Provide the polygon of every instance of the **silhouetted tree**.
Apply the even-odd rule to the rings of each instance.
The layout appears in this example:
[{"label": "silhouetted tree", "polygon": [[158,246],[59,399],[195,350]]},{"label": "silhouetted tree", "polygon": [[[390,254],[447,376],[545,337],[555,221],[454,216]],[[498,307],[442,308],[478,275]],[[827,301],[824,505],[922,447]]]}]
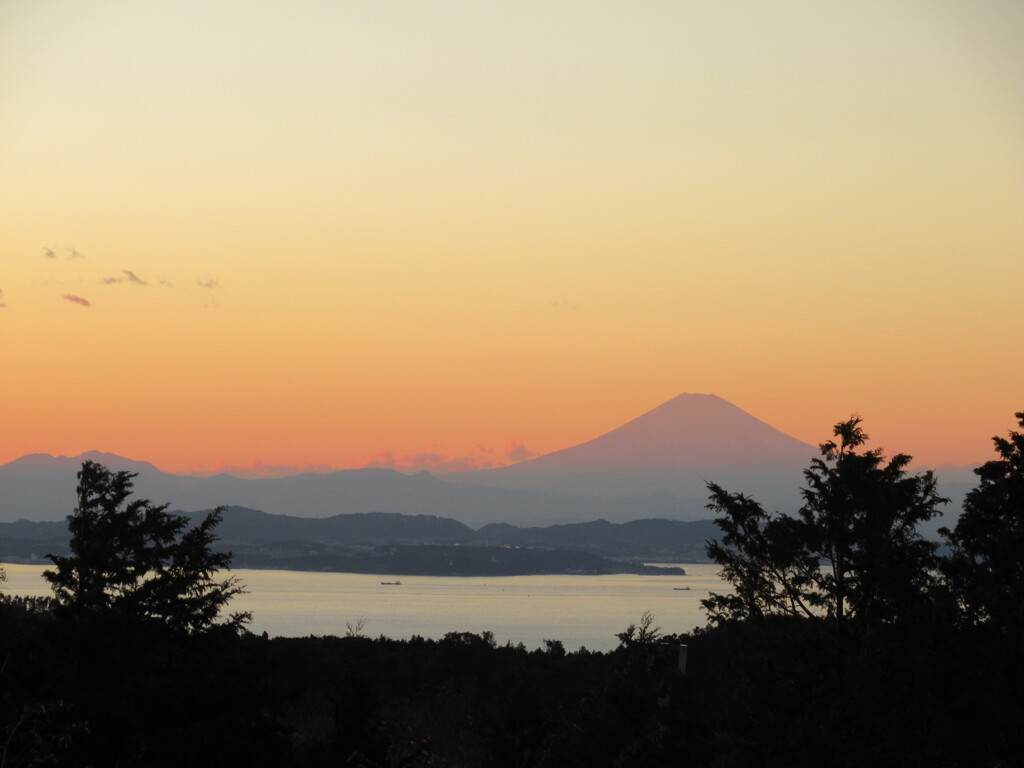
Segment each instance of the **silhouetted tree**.
[{"label": "silhouetted tree", "polygon": [[[1024,627],[1024,432],[1011,431],[1008,438],[994,437],[995,449],[999,456],[974,470],[981,482],[966,495],[961,516],[952,531],[947,528],[939,529],[951,545],[952,553],[944,565],[947,577],[970,623],[988,621],[1007,629]],[[1024,429],[1024,411],[1015,414],[1020,426]]]},{"label": "silhouetted tree", "polygon": [[722,567],[721,576],[735,588],[732,594],[712,594],[701,603],[714,623],[732,620],[761,619],[768,615],[815,616],[820,614],[818,597],[810,588],[818,564],[806,550],[802,527],[796,520],[784,515],[771,516],[753,499],[741,493],[731,493],[713,483],[709,483],[710,499],[708,507],[718,514],[714,523],[723,531],[722,540],[708,541],[707,548],[708,556]]},{"label": "silhouetted tree", "polygon": [[[188,517],[167,512],[168,505],[155,506],[145,499],[130,500],[135,474],[125,471],[113,472],[98,463],[85,461],[78,475],[78,505],[68,518],[71,555],[63,556],[48,555],[57,569],[44,571],[60,607],[77,614],[109,610],[125,615],[157,619],[176,630],[195,632],[210,628],[227,602],[244,590],[236,577],[217,580],[218,570],[229,568],[231,553],[212,551],[213,530],[221,519],[222,509],[213,511],[195,527],[189,527]],[[227,623],[238,627],[248,620],[248,614],[233,614]]]},{"label": "silhouetted tree", "polygon": [[639,646],[643,647],[655,644],[661,636],[661,626],[655,626],[653,613],[649,610],[645,610],[641,616],[639,626],[635,624],[629,624],[625,631],[615,634],[620,642],[620,647],[628,648],[634,646]]},{"label": "silhouetted tree", "polygon": [[919,608],[935,575],[935,545],[918,534],[917,525],[937,515],[939,506],[947,501],[938,495],[933,474],[908,475],[906,468],[912,458],[901,453],[886,462],[880,449],[856,452],[868,439],[857,416],[833,426],[834,440],[820,445],[821,454],[805,472],[804,503],[795,517],[767,514],[756,501],[710,483],[710,508],[720,513],[716,523],[724,534],[722,541],[708,542],[709,557],[722,566],[722,575],[736,589],[732,595],[713,594],[702,602],[712,621],[758,618],[773,614],[830,618],[841,625],[851,618],[869,624],[909,617]]},{"label": "silhouetted tree", "polygon": [[940,514],[939,507],[949,501],[938,494],[934,474],[929,471],[913,476],[906,471],[912,457],[899,453],[886,462],[881,449],[856,452],[868,439],[857,416],[834,426],[834,436],[840,440],[821,444],[821,454],[804,473],[808,486],[802,491],[804,503],[799,512],[811,556],[826,566],[814,574],[813,584],[827,613],[840,622],[849,617],[868,623],[888,622],[915,614],[934,579],[936,545],[919,534],[918,525]]}]

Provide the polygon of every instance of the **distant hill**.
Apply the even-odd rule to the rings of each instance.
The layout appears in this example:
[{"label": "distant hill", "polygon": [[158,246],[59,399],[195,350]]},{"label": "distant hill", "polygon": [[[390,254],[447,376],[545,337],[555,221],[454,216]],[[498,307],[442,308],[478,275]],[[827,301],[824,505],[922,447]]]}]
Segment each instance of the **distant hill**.
[{"label": "distant hill", "polygon": [[[338,545],[349,547],[440,543],[453,544],[473,542],[476,532],[455,520],[435,516],[380,513],[338,515],[327,518],[309,518],[270,514],[257,510],[240,507],[227,507],[216,531],[218,549],[246,551],[307,546],[327,547]],[[67,521],[39,522],[21,520],[11,523],[0,523],[0,561],[41,559],[49,552],[60,554],[67,550],[69,535]],[[183,513],[194,520],[204,517],[208,510]]]},{"label": "distant hill", "polygon": [[[467,526],[453,519],[429,515],[405,515],[394,513],[370,513],[344,514],[323,518],[310,518],[282,515],[273,515],[257,510],[238,507],[230,507],[225,510],[222,522],[216,530],[220,541],[229,547],[235,544],[253,545],[282,541],[302,541],[326,544],[383,545],[469,542],[475,540],[475,532]],[[203,512],[195,512],[192,516],[199,517]]]},{"label": "distant hill", "polygon": [[[427,573],[459,575],[578,572],[599,573],[636,572],[643,562],[699,562],[705,560],[704,542],[717,530],[707,521],[692,523],[663,520],[643,520],[617,525],[601,520],[588,523],[523,529],[505,524],[490,525],[478,532],[454,520],[432,516],[412,516],[384,513],[343,515],[317,519],[268,514],[247,508],[228,507],[217,531],[216,549],[234,552],[234,567],[340,571],[371,573]],[[0,561],[48,563],[46,554],[67,554],[69,535],[66,522],[24,522],[0,523]],[[189,513],[197,520],[204,512]]]},{"label": "distant hill", "polygon": [[710,539],[720,537],[721,533],[711,520],[689,522],[659,519],[645,519],[616,524],[603,520],[575,524],[523,528],[502,524],[486,525],[475,533],[475,541],[519,546],[542,547],[571,547],[595,552],[607,557],[641,557],[649,561],[702,562],[707,559],[705,544]]}]

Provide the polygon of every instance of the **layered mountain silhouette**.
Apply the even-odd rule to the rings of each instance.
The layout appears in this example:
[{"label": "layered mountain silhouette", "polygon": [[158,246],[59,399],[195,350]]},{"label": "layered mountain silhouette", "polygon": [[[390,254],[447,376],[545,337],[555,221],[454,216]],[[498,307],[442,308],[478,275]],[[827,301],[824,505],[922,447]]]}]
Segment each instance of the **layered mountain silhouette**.
[{"label": "layered mountain silhouette", "polygon": [[603,518],[618,522],[648,517],[675,519],[696,519],[704,516],[699,508],[688,511],[678,499],[661,493],[638,498],[593,498],[541,492],[518,491],[444,482],[426,472],[410,476],[389,469],[362,469],[279,478],[242,479],[226,475],[207,477],[181,476],[159,471],[151,465],[108,454],[91,452],[74,457],[31,456],[0,467],[0,522],[60,520],[71,512],[75,504],[76,473],[84,459],[96,461],[114,469],[136,472],[135,493],[156,503],[169,503],[174,510],[195,511],[225,505],[249,507],[273,514],[320,518],[343,514],[382,512],[452,518],[473,527],[500,522],[528,525],[574,522]]},{"label": "layered mountain silhouette", "polygon": [[684,394],[593,440],[509,467],[436,477],[424,472],[412,476],[385,469],[364,469],[278,478],[243,479],[227,475],[208,477],[182,476],[162,472],[151,464],[95,451],[69,458],[34,453],[0,467],[0,521],[63,519],[74,507],[75,474],[83,461],[92,459],[113,469],[137,472],[136,493],[157,503],[169,502],[174,509],[201,510],[224,504],[304,517],[376,512],[445,516],[473,527],[494,523],[545,525],[605,519],[614,522],[651,518],[689,520],[708,519],[706,480],[750,494],[770,508],[791,508],[798,504],[803,472],[818,449],[783,433],[715,395]]},{"label": "layered mountain silhouette", "polygon": [[[282,568],[292,570],[325,570],[371,573],[414,573],[480,575],[508,575],[519,573],[599,572],[604,573],[638,572],[640,562],[699,562],[705,558],[705,542],[717,531],[710,521],[637,520],[617,525],[604,521],[526,528],[503,523],[486,525],[477,531],[454,520],[435,516],[386,513],[353,514],[316,518],[275,515],[239,507],[227,507],[217,531],[216,549],[234,552],[233,567]],[[35,522],[0,523],[0,560],[7,562],[46,563],[48,553],[62,555],[68,553],[70,536],[67,521]],[[187,514],[195,523],[206,515],[204,511]],[[540,561],[526,551],[545,553]],[[580,561],[579,553],[587,553],[592,559]],[[605,559],[631,562],[625,566]]]}]

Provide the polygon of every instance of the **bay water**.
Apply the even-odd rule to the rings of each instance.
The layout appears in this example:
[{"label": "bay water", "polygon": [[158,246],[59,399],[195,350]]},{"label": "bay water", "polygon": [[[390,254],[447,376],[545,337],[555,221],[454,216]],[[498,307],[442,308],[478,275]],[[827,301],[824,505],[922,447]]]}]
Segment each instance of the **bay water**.
[{"label": "bay water", "polygon": [[[251,631],[275,636],[344,635],[353,630],[367,636],[442,638],[447,632],[492,632],[497,643],[522,643],[529,649],[542,647],[545,640],[560,640],[568,651],[585,648],[607,652],[618,644],[616,634],[639,622],[644,611],[650,611],[664,633],[682,633],[707,622],[699,601],[711,592],[726,592],[729,588],[717,575],[717,564],[683,564],[686,576],[610,575],[548,575],[497,577],[388,576],[359,574],[239,569],[230,572],[241,580],[248,592],[233,599],[228,610],[252,612]],[[8,581],[0,586],[6,594],[52,595],[42,575],[45,565],[4,564]]]}]

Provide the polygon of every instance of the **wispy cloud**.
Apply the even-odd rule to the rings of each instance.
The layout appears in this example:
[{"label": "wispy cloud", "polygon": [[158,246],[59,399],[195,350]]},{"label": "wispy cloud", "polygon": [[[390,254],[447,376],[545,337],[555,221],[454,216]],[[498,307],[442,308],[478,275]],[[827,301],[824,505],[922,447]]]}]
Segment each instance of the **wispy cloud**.
[{"label": "wispy cloud", "polygon": [[[244,479],[279,478],[309,473],[324,474],[342,471],[347,468],[365,468],[392,469],[406,473],[425,471],[438,474],[496,468],[508,464],[504,460],[494,461],[495,449],[476,443],[466,455],[452,455],[445,451],[442,444],[434,444],[425,452],[397,454],[389,450],[380,451],[346,462],[343,467],[316,463],[276,464],[257,460],[243,464],[230,464],[223,462],[197,465],[175,472],[180,475],[207,476],[225,474]],[[504,454],[512,463],[539,456],[536,452],[527,449],[523,444],[510,441],[505,446]]]},{"label": "wispy cloud", "polygon": [[70,302],[78,304],[85,307],[90,307],[91,303],[86,299],[76,295],[70,294],[64,294],[62,298]]},{"label": "wispy cloud", "polygon": [[145,286],[149,283],[139,278],[132,270],[123,269],[122,271],[128,281],[132,283]]},{"label": "wispy cloud", "polygon": [[366,457],[356,464],[368,468],[385,468],[408,472],[427,471],[438,474],[444,474],[454,472],[493,468],[495,465],[492,460],[476,451],[464,456],[453,456],[438,452],[427,452],[396,455],[390,450],[379,452]]},{"label": "wispy cloud", "polygon": [[202,280],[196,280],[197,285],[204,288],[213,289],[221,287],[219,281],[214,279],[209,279],[204,281]]},{"label": "wispy cloud", "polygon": [[123,283],[131,283],[144,286],[150,284],[138,277],[132,270],[122,269],[122,276],[118,277],[110,277],[102,278],[101,283],[108,285]]},{"label": "wispy cloud", "polygon": [[527,448],[523,444],[511,441],[505,446],[505,454],[507,458],[513,462],[518,462],[533,458],[539,455],[539,454]]},{"label": "wispy cloud", "polygon": [[174,284],[166,279],[160,278],[158,276],[158,280],[159,284],[164,286],[173,288]]},{"label": "wispy cloud", "polygon": [[[67,260],[78,259],[86,259],[85,255],[73,248],[66,247],[62,249],[67,252]],[[49,259],[58,259],[59,257],[53,248],[43,246],[43,257]]]}]

